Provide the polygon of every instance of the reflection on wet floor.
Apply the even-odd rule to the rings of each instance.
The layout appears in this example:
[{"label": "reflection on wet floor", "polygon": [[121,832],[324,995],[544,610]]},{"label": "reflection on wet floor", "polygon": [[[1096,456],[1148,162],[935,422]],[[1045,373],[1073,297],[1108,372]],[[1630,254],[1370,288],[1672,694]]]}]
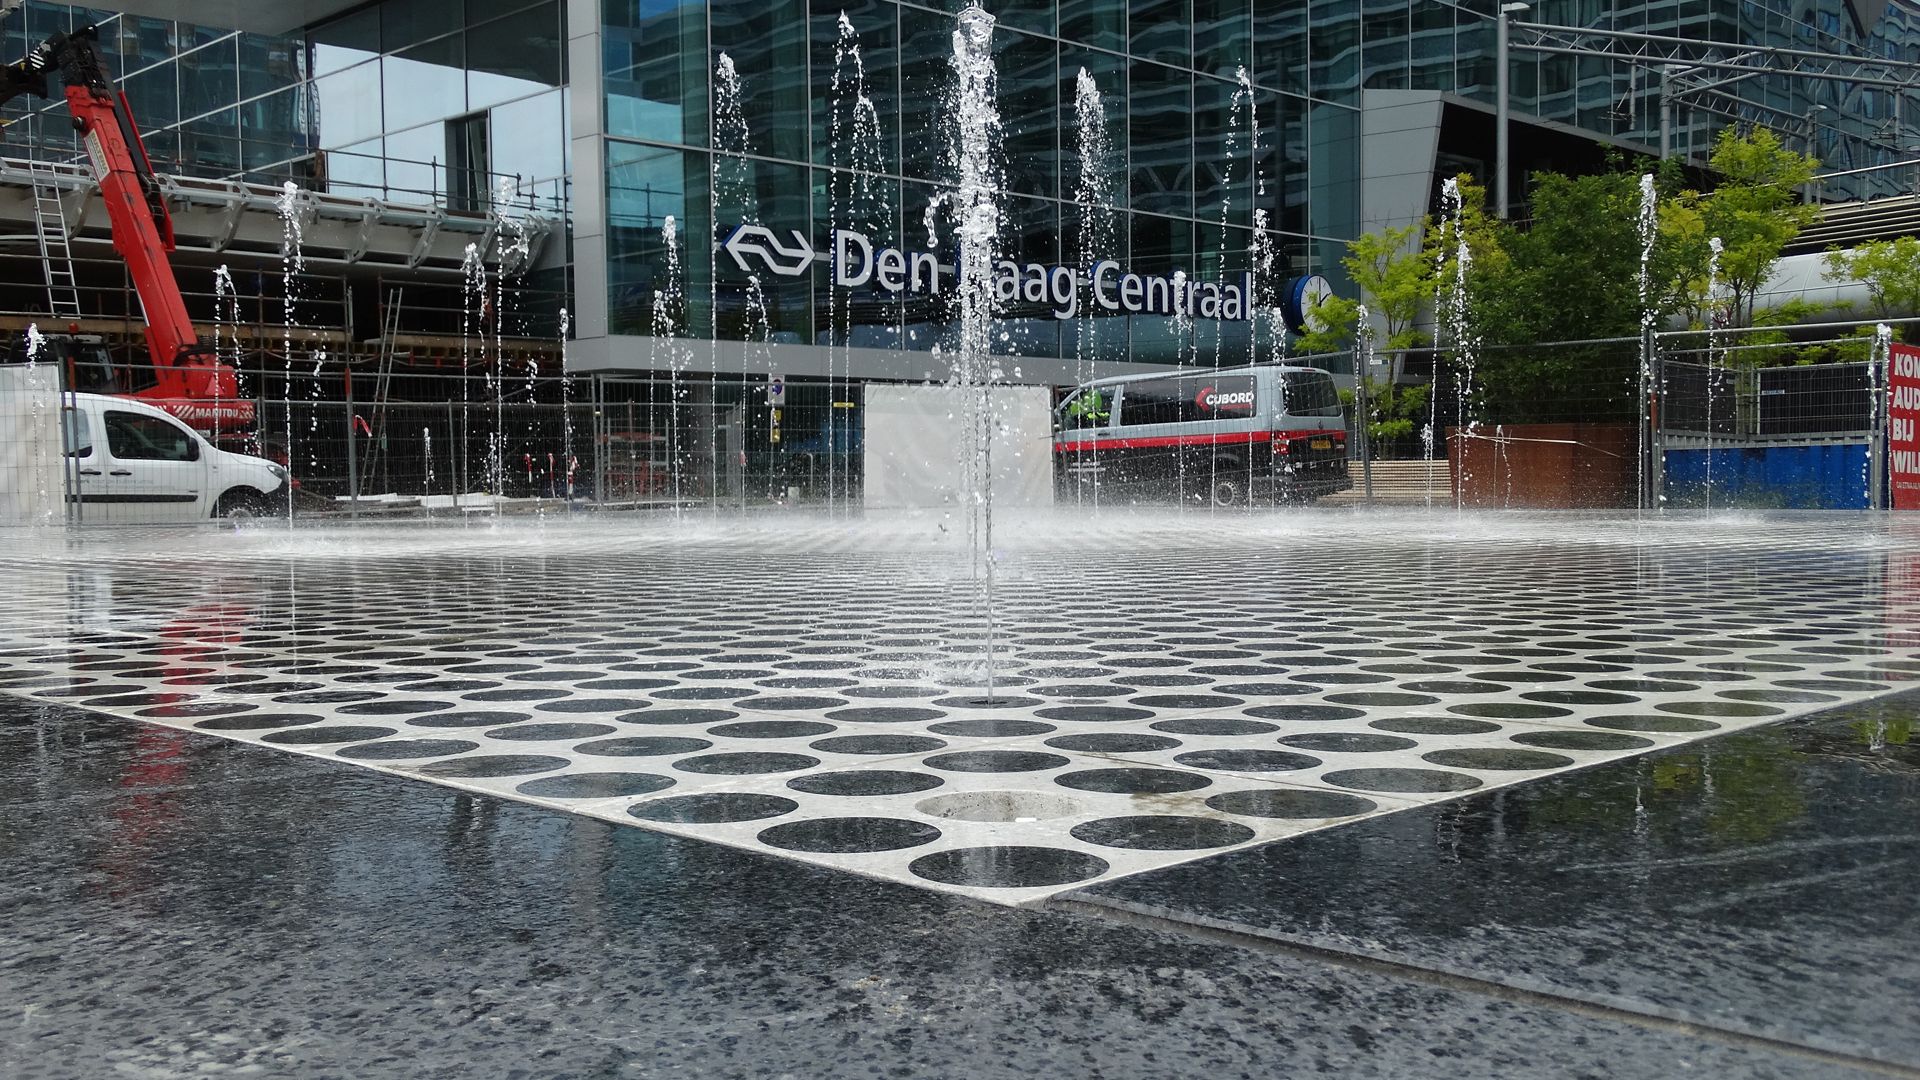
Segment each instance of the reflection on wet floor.
[{"label": "reflection on wet floor", "polygon": [[[0,619],[0,690],[250,742],[929,887],[1022,903],[1080,886],[1888,693],[1920,676],[1915,630],[1920,529],[1881,519],[1757,516],[1663,521],[1518,515],[1472,518],[1301,513],[1282,517],[1124,515],[1015,529],[1003,554],[994,697],[984,695],[982,614],[963,564],[936,530],[904,522],[640,522],[238,533],[136,532],[10,538],[19,604]],[[199,546],[192,574],[178,572],[181,541]]]}]

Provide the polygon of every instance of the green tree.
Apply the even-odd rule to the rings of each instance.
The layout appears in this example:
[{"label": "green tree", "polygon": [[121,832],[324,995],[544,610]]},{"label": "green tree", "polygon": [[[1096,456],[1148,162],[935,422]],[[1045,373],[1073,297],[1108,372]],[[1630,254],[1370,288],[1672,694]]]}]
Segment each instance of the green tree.
[{"label": "green tree", "polygon": [[1816,158],[1788,149],[1773,132],[1760,128],[1745,136],[1728,127],[1717,138],[1708,164],[1720,179],[1710,193],[1682,190],[1662,204],[1660,229],[1670,302],[1704,324],[1712,299],[1707,294],[1712,237],[1722,242],[1716,281],[1727,291],[1726,323],[1741,327],[1752,325],[1755,296],[1772,276],[1785,246],[1818,217],[1817,208],[1799,202],[1799,190],[1810,182],[1819,166]]},{"label": "green tree", "polygon": [[1630,390],[1638,356],[1637,345],[1567,345],[1559,343],[1637,335],[1640,316],[1639,282],[1641,243],[1635,228],[1641,198],[1637,174],[1620,171],[1583,177],[1536,173],[1531,196],[1533,215],[1529,227],[1504,236],[1506,259],[1485,271],[1471,313],[1485,344],[1477,369],[1488,418],[1503,422],[1606,420],[1632,415]]},{"label": "green tree", "polygon": [[[1902,236],[1891,240],[1869,241],[1849,250],[1830,248],[1825,255],[1828,281],[1858,281],[1865,285],[1875,318],[1885,319],[1920,314],[1920,240],[1912,236]],[[1901,341],[1913,344],[1920,336],[1920,326],[1908,324],[1897,328]]]}]

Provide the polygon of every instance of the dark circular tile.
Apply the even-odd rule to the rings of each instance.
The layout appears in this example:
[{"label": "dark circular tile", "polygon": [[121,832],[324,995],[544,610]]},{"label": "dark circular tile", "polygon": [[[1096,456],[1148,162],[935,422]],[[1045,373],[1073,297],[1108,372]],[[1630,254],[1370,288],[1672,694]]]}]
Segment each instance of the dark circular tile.
[{"label": "dark circular tile", "polygon": [[733,702],[736,706],[767,712],[808,712],[842,708],[849,704],[846,699],[839,697],[813,696],[755,696]]},{"label": "dark circular tile", "polygon": [[1255,831],[1238,823],[1208,818],[1171,815],[1142,815],[1094,820],[1074,826],[1070,835],[1084,842],[1118,848],[1140,850],[1192,850],[1223,847],[1245,842],[1255,837]]},{"label": "dark circular tile", "polygon": [[927,730],[937,734],[960,737],[983,738],[1003,738],[1044,734],[1056,730],[1054,725],[1025,720],[994,718],[950,721],[929,725]]},{"label": "dark circular tile", "polygon": [[546,741],[582,739],[613,734],[618,729],[610,725],[586,723],[524,723],[518,725],[502,727],[485,733],[488,738],[507,741]]},{"label": "dark circular tile", "polygon": [[977,695],[967,695],[953,696],[936,699],[932,704],[953,708],[988,709],[1011,708],[1029,708],[1045,704],[1042,700],[1023,696],[1001,695],[989,696],[983,693]]},{"label": "dark circular tile", "polygon": [[[667,679],[640,677],[617,677],[596,679],[575,684],[574,689],[594,692],[611,691],[650,690],[675,684],[673,680]],[[525,786],[541,782],[534,781]]]},{"label": "dark circular tile", "polygon": [[930,824],[900,819],[869,817],[840,817],[794,821],[773,826],[760,832],[756,839],[772,847],[788,850],[822,853],[854,853],[898,850],[921,846],[940,838],[940,830]]},{"label": "dark circular tile", "polygon": [[377,691],[358,691],[320,690],[281,695],[274,697],[275,701],[292,704],[337,704],[367,702],[385,697],[384,693]]},{"label": "dark circular tile", "polygon": [[569,762],[566,758],[544,755],[472,755],[463,757],[431,762],[421,766],[419,771],[429,775],[448,778],[478,778],[510,776],[552,771],[566,766]]},{"label": "dark circular tile", "polygon": [[432,728],[467,728],[505,725],[530,719],[530,714],[518,712],[461,710],[459,711],[433,713],[404,721],[410,726]]},{"label": "dark circular tile", "polygon": [[1492,771],[1509,770],[1541,770],[1558,768],[1574,764],[1574,759],[1560,755],[1536,751],[1505,748],[1485,748],[1469,747],[1436,750],[1422,755],[1423,760],[1446,767]]},{"label": "dark circular tile", "polygon": [[730,710],[689,708],[665,708],[644,710],[622,714],[614,718],[617,723],[636,725],[661,726],[695,725],[702,726],[734,719],[741,714]]},{"label": "dark circular tile", "polygon": [[1699,690],[1699,686],[1693,683],[1649,678],[1619,679],[1596,680],[1588,682],[1588,686],[1600,691],[1614,691],[1632,694],[1655,693],[1685,693]]},{"label": "dark circular tile", "polygon": [[985,888],[1029,888],[1065,885],[1097,877],[1109,868],[1105,861],[1086,853],[1063,849],[1040,847],[1010,846],[955,849],[924,855],[909,864],[909,872],[924,879],[950,885]]},{"label": "dark circular tile", "polygon": [[520,702],[549,700],[567,696],[567,691],[558,689],[544,688],[507,688],[509,689],[486,690],[463,694],[463,699],[476,702]]},{"label": "dark circular tile", "polygon": [[1275,789],[1226,792],[1206,799],[1207,806],[1222,812],[1264,818],[1309,819],[1343,817],[1369,812],[1378,804],[1360,797],[1341,793],[1300,790]]},{"label": "dark circular tile", "polygon": [[1402,683],[1402,688],[1409,691],[1452,695],[1463,694],[1478,694],[1506,692],[1508,687],[1494,683],[1465,680],[1422,680]]},{"label": "dark circular tile", "polygon": [[1142,753],[1174,748],[1182,745],[1180,740],[1162,736],[1117,732],[1101,732],[1085,734],[1060,736],[1046,741],[1046,745],[1060,749],[1089,753]]},{"label": "dark circular tile", "polygon": [[1646,748],[1656,745],[1652,740],[1610,732],[1593,731],[1541,732],[1524,732],[1511,736],[1512,741],[1529,746],[1551,749],[1572,750],[1617,751]]},{"label": "dark circular tile", "polygon": [[1026,772],[1042,771],[1062,767],[1071,763],[1071,759],[1060,755],[1031,751],[979,750],[955,752],[931,756],[922,760],[925,766],[946,771],[976,773]]},{"label": "dark circular tile", "polygon": [[1077,771],[1054,777],[1056,783],[1073,789],[1120,794],[1168,794],[1194,790],[1210,786],[1212,782],[1208,777],[1194,773],[1163,769],[1143,768],[1109,768]]},{"label": "dark circular tile", "polygon": [[347,743],[381,738],[397,734],[395,729],[385,727],[336,725],[324,727],[294,727],[263,736],[263,741],[285,745],[326,745]]},{"label": "dark circular tile", "polygon": [[569,697],[550,701],[534,706],[537,711],[561,713],[619,713],[647,708],[652,703],[643,699],[623,698]]},{"label": "dark circular tile", "polygon": [[572,773],[542,777],[522,783],[515,790],[521,794],[536,797],[571,799],[599,799],[646,794],[673,786],[674,778],[654,774],[609,772],[605,773]]},{"label": "dark circular tile", "polygon": [[813,721],[791,720],[753,720],[718,725],[708,729],[708,733],[716,737],[750,739],[781,739],[810,737],[833,733],[838,730],[837,725]]},{"label": "dark circular tile", "polygon": [[722,792],[686,795],[645,802],[629,808],[627,814],[638,819],[666,823],[693,824],[712,824],[758,820],[793,812],[799,805],[796,801],[782,797],[763,794]]},{"label": "dark circular tile", "polygon": [[477,749],[479,744],[467,740],[449,739],[423,739],[415,738],[366,743],[346,747],[338,752],[339,756],[360,760],[404,760],[431,757],[443,757]]},{"label": "dark circular tile", "polygon": [[1280,730],[1276,725],[1263,722],[1226,717],[1192,717],[1162,721],[1149,725],[1152,729],[1173,734],[1207,736],[1232,736],[1262,734]]},{"label": "dark circular tile", "polygon": [[1244,682],[1219,685],[1215,688],[1222,693],[1247,698],[1284,697],[1313,693],[1315,687],[1299,683],[1259,682]]},{"label": "dark circular tile", "polygon": [[1379,691],[1330,694],[1325,695],[1325,700],[1341,704],[1380,707],[1413,706],[1435,704],[1441,699],[1429,695]]},{"label": "dark circular tile", "polygon": [[1221,694],[1187,693],[1183,694],[1168,694],[1146,695],[1127,699],[1131,704],[1158,710],[1181,709],[1224,708],[1244,705],[1244,699]]},{"label": "dark circular tile", "polygon": [[893,770],[852,770],[846,771],[810,774],[788,780],[787,786],[797,791],[830,796],[872,796],[902,794],[928,790],[942,786],[946,782],[939,777],[921,773]]},{"label": "dark circular tile", "polygon": [[1377,720],[1370,722],[1368,726],[1378,730],[1416,735],[1458,735],[1483,734],[1500,730],[1502,726],[1487,721],[1436,716],[1413,716]]},{"label": "dark circular tile", "polygon": [[1722,725],[1705,720],[1676,716],[1638,715],[1607,715],[1587,719],[1583,722],[1590,726],[1620,730],[1679,733],[1715,730]]},{"label": "dark circular tile", "polygon": [[454,703],[434,700],[390,699],[343,705],[336,711],[343,715],[411,715],[433,712],[453,708]]},{"label": "dark circular tile", "polygon": [[1248,708],[1242,711],[1247,715],[1263,719],[1291,722],[1311,722],[1334,721],[1365,716],[1365,710],[1324,705],[1273,705]]},{"label": "dark circular tile", "polygon": [[944,710],[928,708],[896,706],[862,706],[835,710],[825,714],[827,719],[847,723],[875,723],[880,724],[921,722],[938,719],[947,715]]},{"label": "dark circular tile", "polygon": [[884,734],[871,734],[832,737],[809,743],[810,748],[823,752],[862,755],[899,755],[928,752],[944,748],[947,744],[944,740],[923,736]]},{"label": "dark circular tile", "polygon": [[1583,690],[1547,690],[1523,692],[1520,696],[1526,700],[1557,705],[1609,705],[1630,704],[1640,700],[1637,695]]},{"label": "dark circular tile", "polygon": [[1684,701],[1656,703],[1653,707],[1660,711],[1695,716],[1752,717],[1779,715],[1786,710],[1768,705],[1730,701]]},{"label": "dark circular tile", "polygon": [[303,726],[319,722],[326,718],[316,714],[259,713],[255,712],[246,714],[200,721],[193,726],[197,729],[211,731],[240,731],[273,730]]},{"label": "dark circular tile", "polygon": [[1315,732],[1282,737],[1278,741],[1284,745],[1317,752],[1350,753],[1386,752],[1413,748],[1418,745],[1416,740],[1396,736],[1361,732]]},{"label": "dark circular tile", "polygon": [[1557,706],[1519,702],[1475,702],[1448,706],[1447,711],[1454,714],[1495,719],[1539,719],[1568,716],[1572,715],[1572,710]]},{"label": "dark circular tile", "polygon": [[1104,705],[1087,706],[1053,706],[1036,710],[1035,715],[1052,720],[1067,722],[1111,723],[1143,720],[1151,718],[1157,714],[1150,710]]},{"label": "dark circular tile", "polygon": [[1468,774],[1448,771],[1402,768],[1340,770],[1322,774],[1321,780],[1339,786],[1360,790],[1390,793],[1432,793],[1470,790],[1483,785],[1481,780]]},{"label": "dark circular tile", "polygon": [[795,771],[816,767],[821,761],[813,756],[787,753],[732,752],[706,755],[683,759],[673,763],[672,768],[685,772],[720,775],[747,775]]},{"label": "dark circular tile", "polygon": [[1780,688],[1777,684],[1774,688],[1756,689],[1738,689],[1717,691],[1716,696],[1737,701],[1788,703],[1819,703],[1839,700],[1837,695],[1806,690],[1795,690]]},{"label": "dark circular tile", "polygon": [[713,745],[709,740],[687,737],[645,736],[608,739],[576,744],[573,748],[575,752],[595,756],[622,757],[666,756],[696,753]]},{"label": "dark circular tile", "polygon": [[1321,760],[1307,755],[1259,749],[1245,749],[1227,748],[1195,751],[1178,755],[1174,760],[1180,764],[1199,769],[1239,772],[1279,772],[1310,768],[1321,764]]}]

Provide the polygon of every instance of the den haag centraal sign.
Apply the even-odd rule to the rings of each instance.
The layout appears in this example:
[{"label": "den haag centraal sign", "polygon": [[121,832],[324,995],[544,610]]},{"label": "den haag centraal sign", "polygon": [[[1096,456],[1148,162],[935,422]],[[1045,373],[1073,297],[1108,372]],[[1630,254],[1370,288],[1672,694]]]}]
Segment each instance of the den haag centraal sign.
[{"label": "den haag centraal sign", "polygon": [[[1218,281],[1199,280],[1179,270],[1163,276],[1133,274],[1115,260],[1100,260],[1084,271],[1076,267],[1000,259],[994,265],[995,292],[1000,301],[1046,304],[1056,319],[1074,319],[1082,310],[1187,317],[1225,321],[1253,321],[1251,273],[1232,274]],[[846,288],[872,288],[896,294],[939,295],[945,288],[953,266],[942,265],[935,253],[876,246],[867,234],[842,229],[832,231],[828,255],[833,285]],[[821,256],[797,229],[784,241],[765,225],[741,224],[720,245],[743,272],[754,273],[757,263],[778,276],[802,276]],[[1323,278],[1300,279],[1290,294],[1305,294],[1308,288],[1325,289]]]}]

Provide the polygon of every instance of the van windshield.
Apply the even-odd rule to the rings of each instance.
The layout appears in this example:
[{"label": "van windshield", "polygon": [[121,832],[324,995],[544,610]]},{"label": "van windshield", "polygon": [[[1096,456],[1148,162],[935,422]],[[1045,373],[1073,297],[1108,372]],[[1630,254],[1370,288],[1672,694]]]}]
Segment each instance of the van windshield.
[{"label": "van windshield", "polygon": [[1343,411],[1338,392],[1331,376],[1325,372],[1311,371],[1289,371],[1281,373],[1280,392],[1280,413],[1295,416],[1342,416]]}]

